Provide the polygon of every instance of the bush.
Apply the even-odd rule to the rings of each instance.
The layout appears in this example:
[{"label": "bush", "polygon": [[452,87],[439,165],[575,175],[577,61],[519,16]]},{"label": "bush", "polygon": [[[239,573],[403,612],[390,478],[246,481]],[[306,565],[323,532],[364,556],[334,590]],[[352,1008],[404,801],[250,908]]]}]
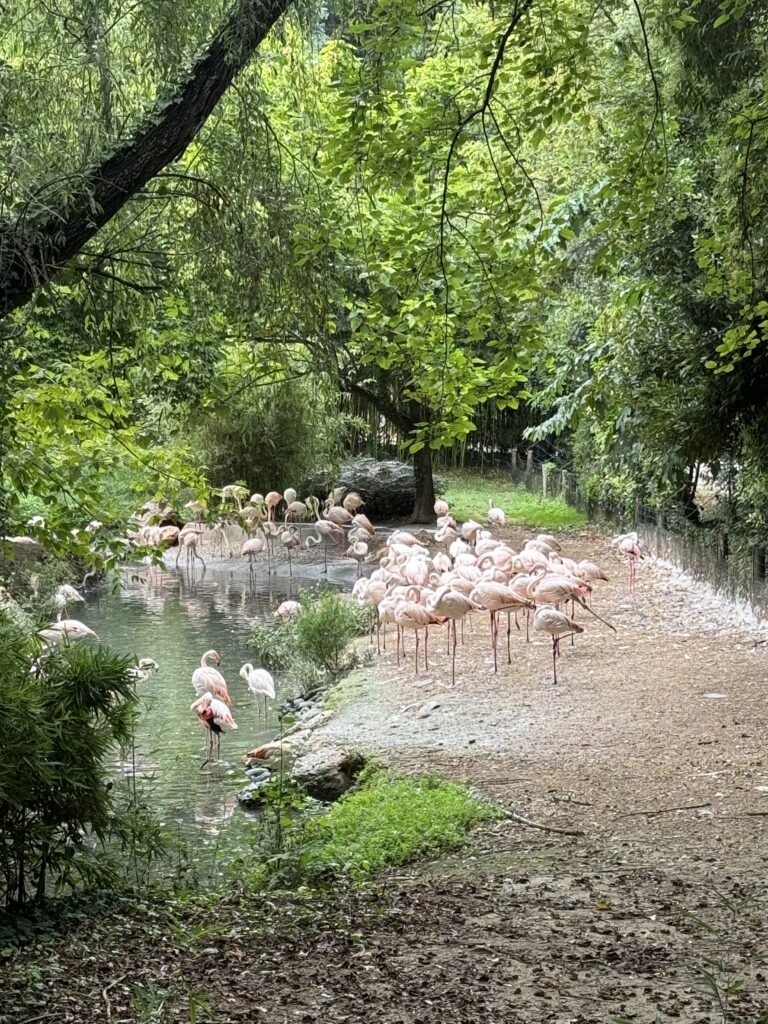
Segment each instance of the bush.
[{"label": "bush", "polygon": [[317,597],[304,592],[300,597],[303,610],[301,616],[296,620],[271,624],[260,623],[253,627],[250,637],[250,643],[258,659],[267,669],[286,669],[306,688],[321,681],[317,673],[334,676],[352,667],[356,658],[349,648],[353,640],[366,632],[368,613],[334,591],[328,591]]},{"label": "bush", "polygon": [[0,613],[0,698],[3,709],[3,744],[0,753],[0,898],[8,909],[20,907],[31,899],[42,899],[49,881],[58,889],[86,883],[116,883],[123,873],[108,855],[111,847],[134,848],[138,842],[147,861],[160,852],[160,835],[122,785],[113,785],[106,754],[117,745],[128,747],[132,743],[138,703],[128,670],[131,660],[103,649],[69,646],[46,653],[33,664],[35,639],[24,634],[6,615]]},{"label": "bush", "polygon": [[352,641],[366,631],[367,615],[365,611],[336,592],[328,592],[315,599],[302,595],[303,612],[295,622],[296,646],[298,655],[321,667],[333,677],[353,666],[355,658],[350,648]]}]

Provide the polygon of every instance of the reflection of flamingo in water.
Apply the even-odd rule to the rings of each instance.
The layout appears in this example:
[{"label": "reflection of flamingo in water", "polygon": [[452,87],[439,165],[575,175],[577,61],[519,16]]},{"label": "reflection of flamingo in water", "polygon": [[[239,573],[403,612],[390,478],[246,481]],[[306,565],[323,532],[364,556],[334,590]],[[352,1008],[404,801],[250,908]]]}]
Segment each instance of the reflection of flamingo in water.
[{"label": "reflection of flamingo in water", "polygon": [[211,761],[218,761],[220,753],[220,738],[224,725],[234,730],[237,726],[227,705],[222,701],[213,696],[210,692],[206,692],[191,705],[190,709],[196,712],[199,720],[208,730],[207,753],[206,760],[202,763],[201,768]]},{"label": "reflection of flamingo in water", "polygon": [[545,605],[538,608],[534,616],[533,627],[535,631],[548,633],[552,638],[554,684],[557,684],[556,659],[560,654],[560,638],[565,635],[571,635],[584,632],[583,627],[564,613]]},{"label": "reflection of flamingo in water", "polygon": [[206,564],[202,556],[197,553],[197,546],[201,537],[197,532],[191,531],[185,534],[181,537],[176,556],[175,567],[178,568],[180,559],[183,552],[185,559],[185,565],[189,571],[194,569],[195,560],[199,560],[203,567],[204,572],[206,568]]}]

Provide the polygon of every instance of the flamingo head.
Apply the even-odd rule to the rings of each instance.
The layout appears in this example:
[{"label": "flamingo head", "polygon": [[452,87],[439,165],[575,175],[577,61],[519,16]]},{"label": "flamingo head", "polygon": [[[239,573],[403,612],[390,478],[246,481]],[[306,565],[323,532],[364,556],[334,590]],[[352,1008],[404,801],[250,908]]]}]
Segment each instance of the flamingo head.
[{"label": "flamingo head", "polygon": [[206,666],[209,661],[214,661],[218,667],[221,663],[222,659],[218,652],[214,650],[209,650],[201,657],[201,665]]},{"label": "flamingo head", "polygon": [[239,676],[244,679],[247,679],[253,667],[251,663],[247,663],[242,666],[239,672]]}]

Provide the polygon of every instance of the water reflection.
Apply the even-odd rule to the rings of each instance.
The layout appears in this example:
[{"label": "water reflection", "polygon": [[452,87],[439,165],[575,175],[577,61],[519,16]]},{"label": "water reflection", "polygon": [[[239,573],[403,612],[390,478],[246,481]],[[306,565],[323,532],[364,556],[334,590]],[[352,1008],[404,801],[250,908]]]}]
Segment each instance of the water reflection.
[{"label": "water reflection", "polygon": [[[250,574],[247,567],[231,568],[221,563],[197,574],[154,567],[138,567],[126,572],[118,589],[90,595],[80,617],[114,650],[137,657],[154,657],[160,670],[138,686],[144,704],[135,751],[123,752],[115,761],[115,768],[122,776],[151,780],[152,801],[164,820],[193,838],[218,831],[218,826],[237,809],[237,791],[243,784],[240,757],[247,749],[272,739],[278,730],[276,709],[290,695],[288,682],[275,672],[276,695],[266,719],[238,673],[242,664],[255,660],[246,640],[255,621],[274,622],[273,609],[283,600],[318,585],[318,566],[301,566],[301,575],[271,577]],[[206,737],[190,706],[195,697],[190,678],[204,651],[214,647],[222,656],[221,670],[227,680],[238,730],[222,736],[222,762],[201,772]],[[330,584],[340,585],[353,579],[355,566],[337,565]]]}]

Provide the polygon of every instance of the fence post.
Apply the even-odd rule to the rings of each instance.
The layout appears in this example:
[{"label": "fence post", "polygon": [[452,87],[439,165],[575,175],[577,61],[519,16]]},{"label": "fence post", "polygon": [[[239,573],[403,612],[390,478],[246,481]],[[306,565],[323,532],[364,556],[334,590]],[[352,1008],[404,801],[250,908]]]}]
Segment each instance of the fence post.
[{"label": "fence post", "polygon": [[532,474],[533,468],[534,448],[529,448],[526,453],[526,474],[528,475]]},{"label": "fence post", "polygon": [[542,487],[543,497],[547,498],[548,484],[549,470],[549,466],[546,462],[542,467]]},{"label": "fence post", "polygon": [[727,561],[729,554],[729,542],[727,533],[723,531],[718,531],[717,536],[717,558],[721,561]]},{"label": "fence post", "polygon": [[560,492],[562,496],[566,496],[568,488],[568,470],[562,470],[561,475]]},{"label": "fence post", "polygon": [[518,450],[515,445],[511,450],[511,466],[513,473],[518,469]]},{"label": "fence post", "polygon": [[752,549],[752,559],[753,581],[763,581],[766,577],[766,552],[764,547],[755,544]]}]

